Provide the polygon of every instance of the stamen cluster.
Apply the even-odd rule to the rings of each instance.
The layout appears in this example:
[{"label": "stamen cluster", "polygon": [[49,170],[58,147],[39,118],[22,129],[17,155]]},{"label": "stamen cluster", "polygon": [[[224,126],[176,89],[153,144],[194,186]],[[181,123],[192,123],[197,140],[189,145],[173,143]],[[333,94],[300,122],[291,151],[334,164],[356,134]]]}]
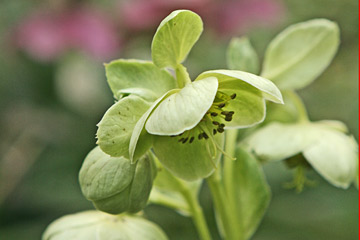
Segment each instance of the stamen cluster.
[{"label": "stamen cluster", "polygon": [[228,102],[236,98],[236,94],[228,95],[219,91],[218,91],[216,95],[215,99],[211,107],[206,113],[198,125],[194,128],[178,135],[170,136],[175,137],[181,136],[178,141],[184,144],[185,142],[192,143],[196,138],[199,140],[205,139],[205,140],[209,139],[209,136],[214,135],[218,133],[223,133],[226,125],[223,123],[222,119],[228,122],[232,121],[233,115],[236,113],[233,111],[226,111],[222,108],[228,106]]}]

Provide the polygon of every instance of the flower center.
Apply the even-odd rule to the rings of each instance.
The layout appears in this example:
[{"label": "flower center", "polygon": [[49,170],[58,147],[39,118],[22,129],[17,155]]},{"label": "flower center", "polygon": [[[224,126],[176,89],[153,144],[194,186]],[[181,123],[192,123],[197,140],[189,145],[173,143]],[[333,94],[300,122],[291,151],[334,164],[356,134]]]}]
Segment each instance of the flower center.
[{"label": "flower center", "polygon": [[236,94],[228,95],[222,92],[218,91],[216,95],[213,103],[209,109],[203,117],[197,126],[190,130],[184,132],[178,135],[170,136],[173,137],[179,137],[178,142],[183,143],[192,143],[195,139],[200,140],[204,139],[206,140],[218,133],[223,133],[226,125],[223,123],[224,121],[228,122],[232,121],[232,118],[235,113],[234,111],[226,111],[222,109],[229,105],[229,101],[230,101],[236,98]]}]

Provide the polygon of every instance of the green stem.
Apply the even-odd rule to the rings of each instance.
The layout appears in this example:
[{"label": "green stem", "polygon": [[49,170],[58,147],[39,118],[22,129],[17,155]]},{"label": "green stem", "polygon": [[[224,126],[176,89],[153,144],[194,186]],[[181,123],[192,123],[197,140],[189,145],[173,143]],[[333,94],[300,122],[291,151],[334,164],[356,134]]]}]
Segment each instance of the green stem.
[{"label": "green stem", "polygon": [[[230,199],[232,199],[231,195],[233,195],[232,187],[234,183],[232,175],[233,166],[234,162],[232,161],[228,161],[228,159],[224,160],[224,174],[223,172],[224,178],[224,183],[226,191]],[[225,152],[228,154],[233,157],[234,157],[235,153],[235,148],[238,131],[237,129],[229,129],[226,131]]]},{"label": "green stem", "polygon": [[[169,177],[170,175],[176,183],[178,190],[179,193],[183,196],[187,203],[194,223],[201,240],[211,240],[211,236],[201,207],[198,201],[197,197],[191,189],[182,181],[173,175],[169,173]],[[150,151],[149,151],[151,155],[154,159],[157,164],[161,165],[159,159]],[[162,202],[167,206],[177,208],[177,206],[171,203],[166,200],[166,201]]]},{"label": "green stem", "polygon": [[191,83],[191,80],[188,73],[186,68],[181,64],[178,64],[175,70],[176,70],[176,75],[178,86],[179,88],[183,88],[186,84]]},{"label": "green stem", "polygon": [[211,236],[201,207],[195,195],[191,192],[189,188],[183,185],[184,186],[181,191],[181,192],[183,196],[186,200],[188,204],[189,205],[193,220],[201,240],[211,240]]},{"label": "green stem", "polygon": [[211,191],[216,211],[218,213],[221,220],[221,226],[224,232],[224,238],[228,240],[239,240],[236,236],[237,229],[237,225],[233,223],[233,218],[234,214],[232,212],[231,208],[228,204],[228,199],[223,185],[221,181],[221,177],[219,174],[219,170],[216,170],[211,176],[207,178],[207,182]]},{"label": "green stem", "polygon": [[309,119],[307,111],[305,106],[301,98],[293,91],[287,91],[286,93],[288,97],[292,100],[298,112],[298,121],[301,122],[309,122]]}]

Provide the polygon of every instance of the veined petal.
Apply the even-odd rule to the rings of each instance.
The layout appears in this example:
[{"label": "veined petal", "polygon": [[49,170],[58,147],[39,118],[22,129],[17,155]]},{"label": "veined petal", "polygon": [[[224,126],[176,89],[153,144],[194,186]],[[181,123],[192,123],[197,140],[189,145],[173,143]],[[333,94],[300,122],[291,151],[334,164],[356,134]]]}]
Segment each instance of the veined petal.
[{"label": "veined petal", "polygon": [[324,178],[332,184],[338,187],[347,188],[353,181],[356,176],[358,156],[357,151],[357,144],[354,139],[337,130],[326,127],[327,126],[322,127],[319,125],[312,124],[311,129],[312,143],[303,150],[303,155],[316,171],[320,173]]},{"label": "veined petal", "polygon": [[209,77],[198,81],[188,84],[178,92],[164,99],[153,112],[147,121],[145,127],[150,134],[159,135],[176,135],[193,128],[197,125],[211,106],[215,98],[218,87],[218,80],[214,77]]},{"label": "veined petal", "polygon": [[226,88],[227,84],[231,84],[231,82],[236,81],[242,81],[261,91],[264,98],[271,101],[278,103],[283,103],[282,96],[280,90],[276,86],[276,85],[269,80],[259,76],[249,73],[241,71],[231,70],[210,70],[212,71],[207,71],[201,74],[197,77],[196,81],[209,77],[216,77],[219,82],[219,89]]},{"label": "veined petal", "polygon": [[138,150],[137,149],[138,144],[140,141],[140,151],[143,147],[144,143],[143,140],[146,143],[147,136],[153,136],[149,134],[148,134],[144,127],[146,122],[150,115],[157,106],[167,97],[179,91],[179,89],[174,89],[169,91],[152,104],[150,108],[143,114],[137,122],[132,132],[132,134],[130,140],[128,151],[129,151],[129,158],[133,164],[137,159],[137,155],[136,157],[135,154]]},{"label": "veined petal", "polygon": [[285,159],[295,155],[301,152],[308,146],[311,145],[311,137],[308,133],[308,124],[286,124],[272,123],[257,131],[246,139],[245,143],[256,156],[263,160],[270,161],[276,161]]},{"label": "veined petal", "polygon": [[203,24],[201,18],[195,13],[188,10],[176,10],[166,17],[160,24],[154,36],[152,43],[152,57],[154,64],[160,68],[171,67],[176,68],[176,65],[184,61],[193,46],[199,38],[203,30]]},{"label": "veined petal", "polygon": [[[104,152],[114,157],[125,156],[127,159],[129,155],[128,152],[130,140],[137,122],[141,117],[151,106],[148,102],[137,96],[132,95],[117,102],[108,109],[101,120],[98,125],[97,136],[98,140],[97,143]],[[142,155],[150,146],[144,142],[144,151],[139,155]]]},{"label": "veined petal", "polygon": [[266,105],[261,93],[258,89],[251,87],[247,84],[243,82],[238,81],[234,81],[232,84],[228,84],[227,89],[223,88],[219,90],[231,97],[232,94],[236,94],[236,98],[229,101],[228,102],[223,109],[225,111],[234,111],[231,121],[219,121],[224,123],[226,127],[224,128],[244,128],[252,126],[261,122],[264,120],[266,113]]},{"label": "veined petal", "polygon": [[176,87],[176,81],[169,72],[163,69],[160,69],[151,62],[147,61],[118,59],[105,65],[107,80],[112,91],[115,97],[119,99],[122,94],[137,94],[144,98],[149,99],[155,96],[158,98],[166,92]]},{"label": "veined petal", "polygon": [[191,143],[182,143],[178,141],[178,138],[165,136],[155,136],[153,148],[155,154],[164,167],[177,177],[187,181],[194,181],[209,176],[214,171],[220,160],[221,152],[217,150],[215,143],[210,141],[215,140],[217,145],[222,148],[224,141],[224,134],[216,134],[213,139],[201,140],[196,139]]}]

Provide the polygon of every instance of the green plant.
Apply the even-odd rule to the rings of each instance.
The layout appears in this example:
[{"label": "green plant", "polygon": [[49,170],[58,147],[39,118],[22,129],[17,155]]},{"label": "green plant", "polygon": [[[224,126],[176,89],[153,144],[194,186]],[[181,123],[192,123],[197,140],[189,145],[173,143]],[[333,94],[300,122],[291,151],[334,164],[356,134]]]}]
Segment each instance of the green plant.
[{"label": "green plant", "polygon": [[302,101],[295,91],[308,85],[327,67],[336,53],[339,43],[339,30],[336,24],[323,18],[293,25],[277,36],[270,44],[266,52],[261,74],[257,55],[247,38],[232,39],[226,56],[230,70],[212,70],[201,73],[193,82],[182,64],[203,30],[202,22],[198,14],[185,10],[179,10],[172,13],[162,21],[155,34],[152,44],[152,62],[120,59],[105,65],[108,82],[116,100],[115,104],[109,108],[98,125],[97,137],[99,146],[92,150],[86,158],[80,172],[80,183],[84,196],[95,204],[97,209],[114,215],[91,211],[64,217],[51,224],[43,235],[43,239],[165,239],[165,234],[158,227],[141,217],[141,211],[148,202],[164,205],[192,217],[201,239],[212,239],[196,195],[205,178],[212,193],[220,235],[225,239],[249,239],[257,229],[270,201],[270,190],[262,170],[261,163],[284,160],[290,168],[296,168],[294,180],[289,186],[300,192],[311,181],[306,179],[306,170],[313,168],[332,184],[338,187],[346,188],[358,179],[357,144],[353,137],[349,136],[345,125],[337,121],[327,121],[311,122]]}]

